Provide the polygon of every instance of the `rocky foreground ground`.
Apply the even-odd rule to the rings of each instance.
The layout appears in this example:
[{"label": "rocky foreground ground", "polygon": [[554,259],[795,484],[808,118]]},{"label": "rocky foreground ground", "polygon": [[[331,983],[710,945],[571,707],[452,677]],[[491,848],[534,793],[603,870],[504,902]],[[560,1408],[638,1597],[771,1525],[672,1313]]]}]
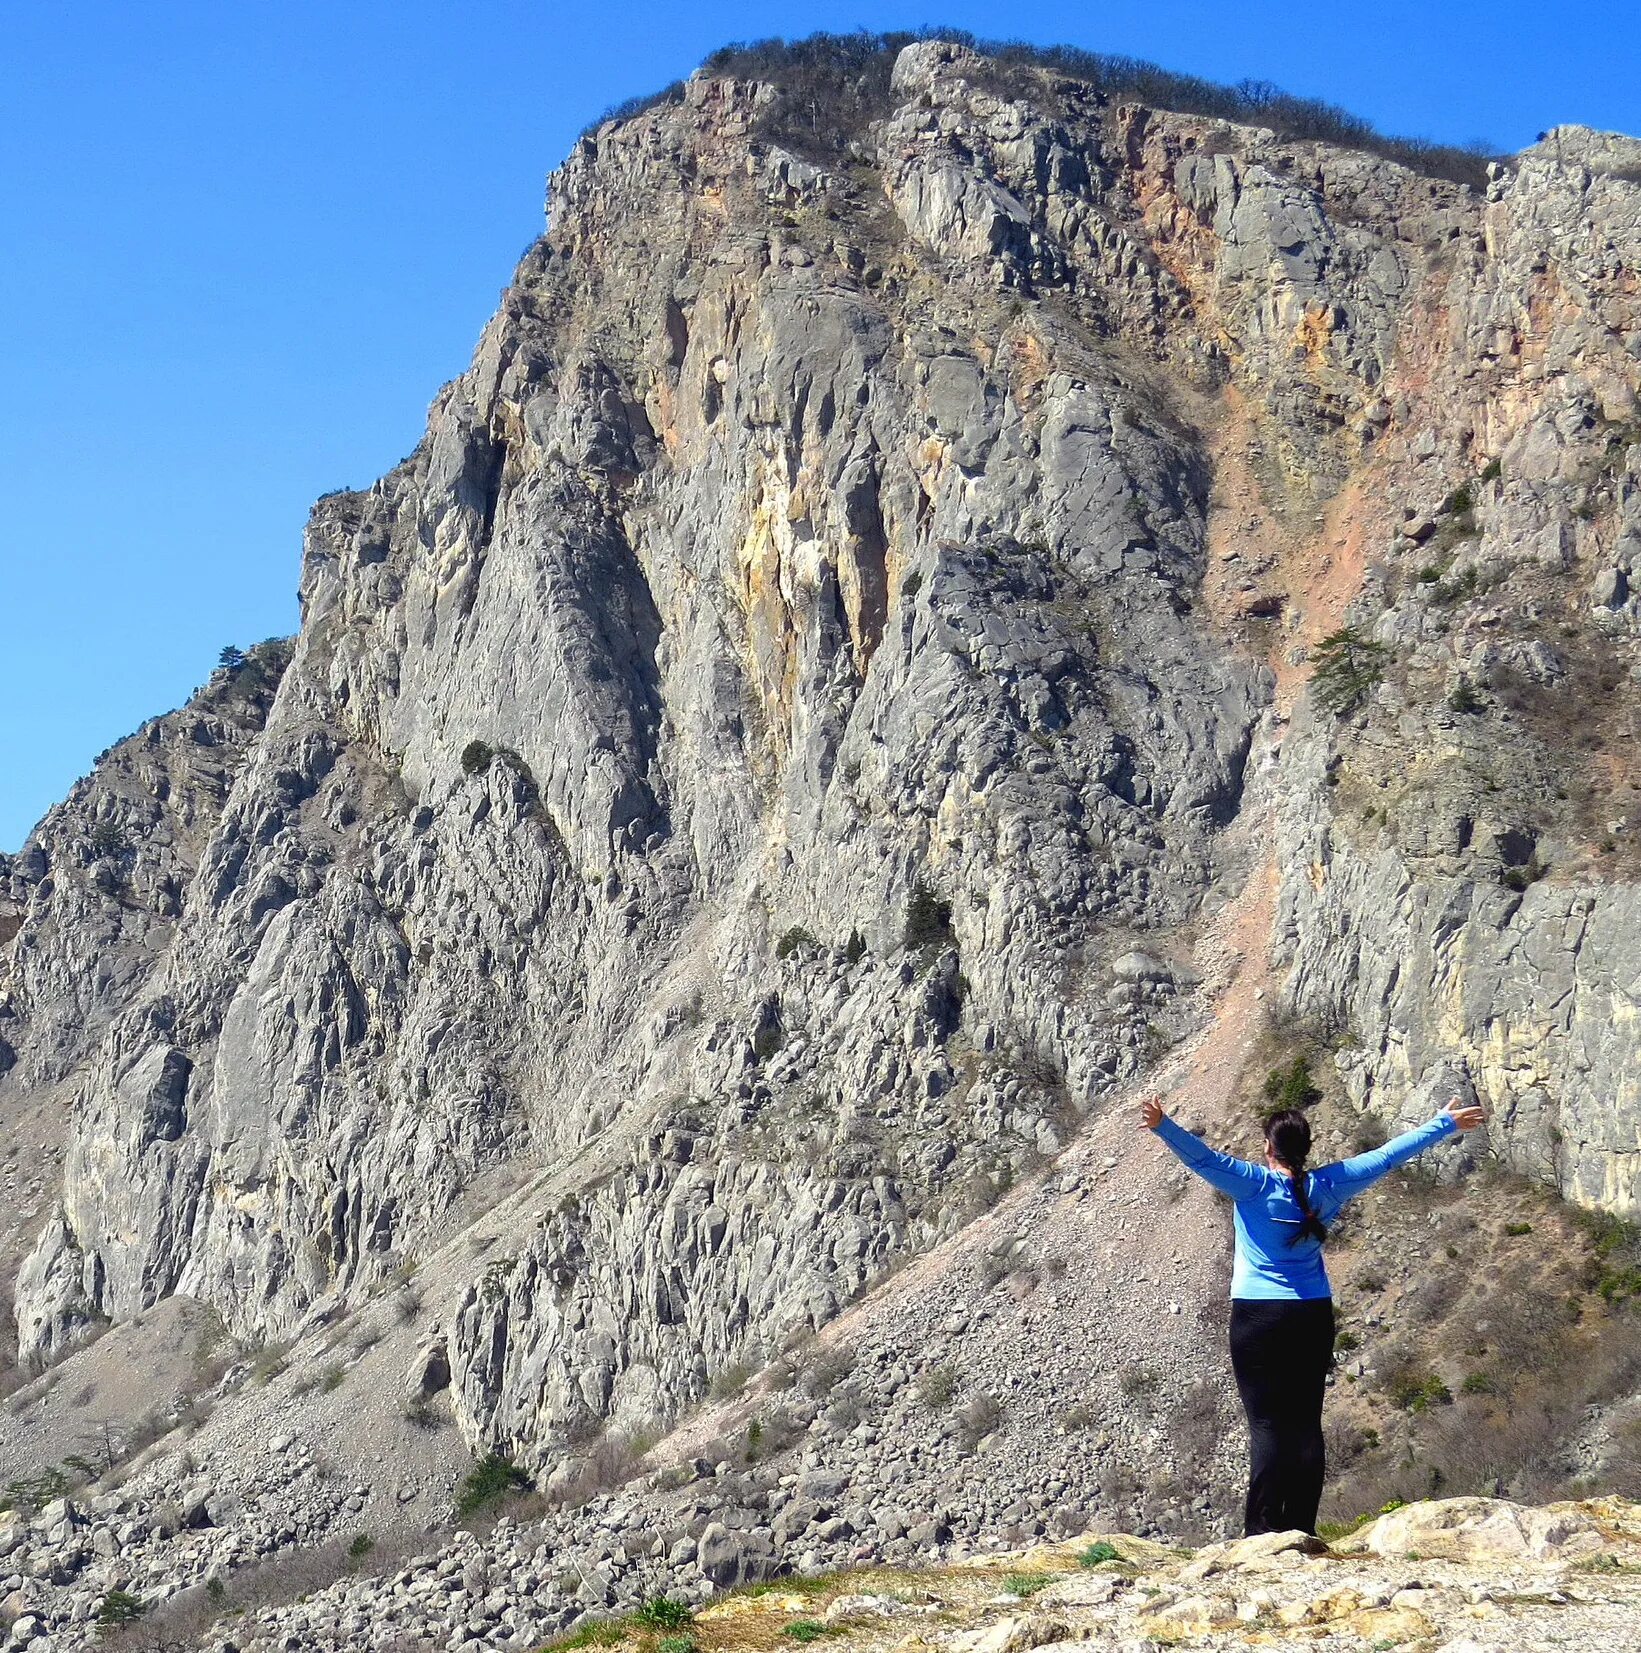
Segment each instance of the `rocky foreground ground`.
[{"label": "rocky foreground ground", "polygon": [[929,1571],[866,1569],[751,1588],[716,1601],[683,1626],[658,1602],[638,1617],[587,1629],[571,1640],[590,1645],[729,1653],[829,1639],[840,1649],[1004,1653],[1082,1643],[1140,1653],[1166,1646],[1230,1649],[1302,1645],[1345,1653],[1413,1646],[1453,1653],[1526,1653],[1526,1649],[1632,1647],[1641,1635],[1641,1507],[1618,1499],[1532,1509],[1495,1500],[1456,1499],[1407,1505],[1328,1547],[1299,1533],[1277,1534],[1211,1545],[1193,1553],[1123,1534],[980,1558]]},{"label": "rocky foreground ground", "polygon": [[[1297,1532],[1214,1544],[1194,1552],[1127,1535],[1085,1536],[1070,1543],[978,1557],[928,1571],[870,1567],[757,1585],[719,1597],[694,1613],[664,1596],[622,1620],[589,1619],[555,1647],[606,1646],[650,1653],[744,1653],[826,1640],[845,1651],[1012,1653],[1079,1643],[1137,1653],[1176,1645],[1220,1650],[1301,1645],[1342,1653],[1414,1647],[1449,1653],[1523,1653],[1544,1648],[1633,1648],[1641,1638],[1641,1506],[1615,1498],[1535,1508],[1468,1497],[1406,1506],[1327,1546]],[[294,1625],[276,1645],[292,1649],[314,1644]],[[446,1645],[470,1653],[493,1644],[457,1634]],[[230,1634],[220,1647],[247,1645]]]},{"label": "rocky foreground ground", "polygon": [[[609,1587],[553,1545],[553,1531],[503,1520],[485,1540],[469,1533],[443,1558],[413,1557],[394,1570],[339,1582],[293,1604],[254,1611],[198,1591],[125,1624],[114,1611],[96,1632],[97,1643],[139,1650],[200,1645],[225,1653],[367,1647],[477,1653],[496,1647],[617,1647],[635,1653],[748,1653],[822,1640],[865,1653],[1015,1653],[1076,1642],[1133,1653],[1179,1646],[1226,1650],[1301,1644],[1340,1653],[1408,1647],[1435,1653],[1525,1653],[1538,1649],[1631,1648],[1641,1643],[1641,1504],[1613,1497],[1535,1507],[1488,1499],[1461,1498],[1404,1505],[1326,1543],[1297,1532],[1220,1542],[1194,1550],[1129,1534],[1087,1534],[1056,1544],[954,1557],[943,1565],[867,1564],[718,1589],[712,1579],[732,1576],[737,1547],[726,1533],[666,1558],[678,1589],[619,1616],[592,1606],[563,1617],[565,1601],[599,1596]],[[54,1632],[27,1611],[11,1622],[4,1646],[39,1653],[86,1644],[91,1626]],[[567,1623],[556,1639],[530,1637],[531,1597],[539,1597],[537,1622]],[[631,1536],[634,1548],[653,1549],[661,1534]],[[75,1516],[59,1507],[47,1519],[59,1525]],[[621,1555],[615,1571],[640,1559]]]}]

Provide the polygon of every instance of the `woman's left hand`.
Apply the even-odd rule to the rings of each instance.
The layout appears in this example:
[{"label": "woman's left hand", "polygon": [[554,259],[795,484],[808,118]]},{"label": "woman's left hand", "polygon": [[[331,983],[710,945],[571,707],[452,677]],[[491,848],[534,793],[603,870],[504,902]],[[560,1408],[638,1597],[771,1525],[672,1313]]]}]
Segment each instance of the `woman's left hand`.
[{"label": "woman's left hand", "polygon": [[1165,1116],[1165,1111],[1159,1098],[1152,1096],[1143,1099],[1140,1107],[1141,1125],[1145,1130],[1155,1130]]},{"label": "woman's left hand", "polygon": [[1462,1133],[1474,1130],[1485,1122],[1484,1110],[1479,1103],[1466,1104],[1455,1098],[1444,1110],[1455,1122]]}]

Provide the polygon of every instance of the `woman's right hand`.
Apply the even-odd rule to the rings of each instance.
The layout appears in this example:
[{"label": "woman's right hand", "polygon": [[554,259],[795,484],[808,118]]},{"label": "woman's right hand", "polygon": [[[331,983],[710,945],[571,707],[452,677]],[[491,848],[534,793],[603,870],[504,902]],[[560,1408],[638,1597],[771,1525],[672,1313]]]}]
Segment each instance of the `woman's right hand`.
[{"label": "woman's right hand", "polygon": [[1478,1103],[1465,1104],[1456,1098],[1449,1103],[1444,1111],[1453,1118],[1461,1132],[1470,1132],[1485,1122],[1484,1108]]},{"label": "woman's right hand", "polygon": [[1151,1096],[1144,1099],[1140,1106],[1140,1117],[1142,1128],[1149,1130],[1155,1130],[1165,1116],[1165,1111],[1159,1098]]}]

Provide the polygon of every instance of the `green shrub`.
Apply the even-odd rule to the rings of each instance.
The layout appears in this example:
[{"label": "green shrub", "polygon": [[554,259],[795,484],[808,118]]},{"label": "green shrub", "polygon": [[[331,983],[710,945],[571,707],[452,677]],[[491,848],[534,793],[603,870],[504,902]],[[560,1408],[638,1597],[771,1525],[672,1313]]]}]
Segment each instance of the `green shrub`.
[{"label": "green shrub", "polygon": [[361,1560],[375,1548],[375,1540],[367,1534],[361,1532],[355,1535],[348,1547],[348,1556],[355,1561]]},{"label": "green shrub", "polygon": [[126,853],[128,842],[122,829],[113,822],[104,820],[96,822],[88,837],[88,845],[97,857],[116,857]]},{"label": "green shrub", "polygon": [[780,937],[775,949],[777,958],[784,960],[800,948],[812,948],[817,946],[816,938],[803,926],[792,926]]},{"label": "green shrub", "polygon": [[0,1493],[0,1510],[18,1509],[30,1514],[36,1513],[48,1503],[72,1490],[68,1479],[58,1468],[52,1467],[35,1476],[15,1479],[7,1483]]},{"label": "green shrub", "polygon": [[1471,489],[1468,484],[1461,484],[1449,493],[1440,507],[1440,513],[1444,515],[1461,515],[1472,510],[1475,502]]},{"label": "green shrub", "polygon": [[689,1634],[673,1634],[661,1638],[657,1644],[657,1653],[697,1653],[698,1644],[694,1636]]},{"label": "green shrub", "polygon": [[1461,1394],[1489,1396],[1499,1393],[1497,1383],[1490,1375],[1482,1372],[1471,1372],[1464,1377],[1460,1386]]},{"label": "green shrub", "polygon": [[1486,484],[1500,479],[1502,475],[1502,462],[1499,457],[1491,458],[1480,473],[1479,482]]},{"label": "green shrub", "polygon": [[867,950],[864,938],[858,929],[852,929],[845,951],[845,960],[852,965],[859,962],[864,956]]},{"label": "green shrub", "polygon": [[491,1453],[474,1466],[466,1478],[458,1494],[456,1508],[459,1516],[467,1517],[511,1495],[528,1489],[531,1485],[530,1477],[503,1455]]},{"label": "green shrub", "polygon": [[922,587],[923,581],[922,573],[914,571],[906,576],[901,585],[901,594],[904,599],[910,599],[916,596]]},{"label": "green shrub", "polygon": [[935,949],[953,945],[952,904],[937,897],[922,881],[915,883],[908,902],[904,931],[904,944],[911,949]]},{"label": "green shrub", "polygon": [[1520,1237],[1531,1234],[1534,1226],[1529,1222],[1522,1221],[1505,1223],[1503,1232],[1509,1237]]},{"label": "green shrub", "polygon": [[1501,874],[1501,880],[1506,887],[1518,893],[1525,892],[1531,885],[1544,877],[1548,870],[1548,865],[1534,856],[1525,865],[1506,867]]},{"label": "green shrub", "polygon": [[1477,713],[1483,709],[1485,703],[1476,693],[1467,679],[1461,678],[1456,686],[1447,698],[1447,707],[1456,714],[1465,715]]},{"label": "green shrub", "polygon": [[927,1371],[919,1382],[917,1394],[920,1402],[926,1407],[941,1408],[950,1404],[955,1395],[957,1382],[955,1370],[949,1366],[940,1366]]},{"label": "green shrub", "polygon": [[1309,1058],[1299,1053],[1288,1064],[1276,1066],[1267,1076],[1261,1088],[1270,1112],[1308,1108],[1322,1098],[1322,1092],[1313,1079]]},{"label": "green shrub", "polygon": [[1415,1367],[1404,1367],[1391,1374],[1386,1381],[1386,1391],[1393,1404],[1417,1415],[1437,1405],[1451,1404],[1452,1396],[1446,1385],[1434,1373]]},{"label": "green shrub", "polygon": [[1609,1212],[1578,1212],[1578,1219],[1585,1233],[1594,1257],[1603,1260],[1621,1254],[1641,1251],[1641,1225]]},{"label": "green shrub", "polygon": [[1116,1547],[1106,1541],[1100,1540],[1086,1547],[1078,1554],[1077,1559],[1079,1565],[1086,1568],[1091,1568],[1107,1562],[1119,1562],[1124,1559]]},{"label": "green shrub", "polygon": [[1346,1329],[1341,1329],[1336,1332],[1334,1345],[1336,1353],[1345,1354],[1353,1352],[1360,1347],[1361,1341],[1358,1335]]},{"label": "green shrub", "polygon": [[1596,1281],[1596,1290],[1609,1305],[1615,1306],[1641,1296],[1641,1267],[1626,1265],[1603,1270]]},{"label": "green shrub", "polygon": [[484,773],[488,770],[496,755],[495,749],[481,739],[474,739],[467,744],[461,755],[461,765],[465,775],[474,776]]}]

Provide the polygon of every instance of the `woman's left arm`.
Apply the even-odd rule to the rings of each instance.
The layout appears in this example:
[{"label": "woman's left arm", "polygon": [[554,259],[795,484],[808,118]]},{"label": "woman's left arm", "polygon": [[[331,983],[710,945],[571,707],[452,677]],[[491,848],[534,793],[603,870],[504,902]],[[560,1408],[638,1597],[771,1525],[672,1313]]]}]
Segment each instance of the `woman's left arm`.
[{"label": "woman's left arm", "polygon": [[1325,1168],[1330,1189],[1341,1199],[1352,1198],[1395,1168],[1413,1159],[1436,1143],[1454,1135],[1472,1130],[1484,1122],[1485,1114],[1479,1104],[1461,1104],[1456,1100],[1431,1120],[1392,1139],[1380,1147]]}]

